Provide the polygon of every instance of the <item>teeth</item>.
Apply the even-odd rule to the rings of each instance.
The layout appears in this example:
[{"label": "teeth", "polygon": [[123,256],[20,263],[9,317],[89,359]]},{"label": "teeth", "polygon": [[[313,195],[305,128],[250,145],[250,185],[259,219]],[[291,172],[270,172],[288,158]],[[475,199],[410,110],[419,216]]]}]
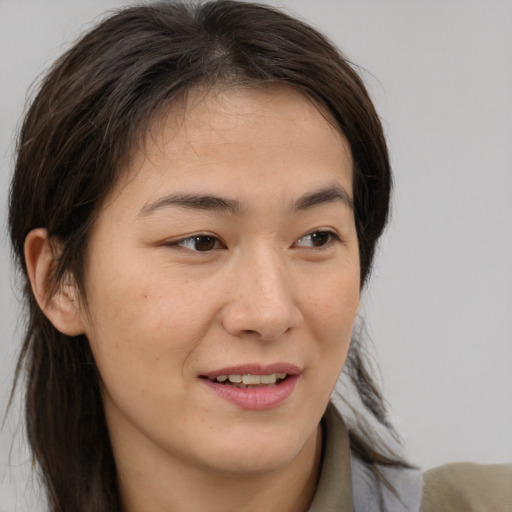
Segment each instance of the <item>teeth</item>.
[{"label": "teeth", "polygon": [[221,375],[217,376],[215,380],[220,383],[227,383],[228,380],[230,384],[253,385],[258,385],[262,384],[267,385],[271,385],[275,384],[279,380],[283,380],[287,377],[287,373],[273,373],[275,374],[261,375],[254,375],[250,374],[240,375],[233,374],[227,375]]},{"label": "teeth", "polygon": [[249,375],[243,375],[242,378],[242,382],[247,385],[251,384],[256,385],[261,384],[261,376],[257,375],[253,375],[247,374]]}]

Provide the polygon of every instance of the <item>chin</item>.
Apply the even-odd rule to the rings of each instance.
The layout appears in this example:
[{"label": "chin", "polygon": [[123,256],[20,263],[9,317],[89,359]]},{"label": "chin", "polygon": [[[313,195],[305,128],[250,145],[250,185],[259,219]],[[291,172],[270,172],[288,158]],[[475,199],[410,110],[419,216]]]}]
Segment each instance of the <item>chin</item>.
[{"label": "chin", "polygon": [[218,447],[215,454],[211,456],[210,461],[215,460],[217,471],[243,476],[260,475],[279,471],[295,460],[304,449],[312,443],[314,448],[316,437],[316,428],[310,436],[298,435],[300,432],[262,432],[256,429],[249,437],[246,432],[237,436],[228,436],[222,447]]},{"label": "chin", "polygon": [[259,450],[249,450],[245,453],[238,453],[230,457],[223,457],[216,466],[215,470],[231,476],[244,477],[252,477],[276,472],[282,469],[292,462],[300,450],[294,450],[289,452],[281,451],[277,454],[275,450],[269,449],[263,452],[260,448]]}]

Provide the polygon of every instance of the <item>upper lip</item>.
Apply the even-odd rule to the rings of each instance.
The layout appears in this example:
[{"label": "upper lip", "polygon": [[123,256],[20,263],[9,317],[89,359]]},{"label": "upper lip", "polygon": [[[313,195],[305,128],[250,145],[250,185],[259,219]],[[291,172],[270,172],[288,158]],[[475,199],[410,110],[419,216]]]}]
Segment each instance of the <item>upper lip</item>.
[{"label": "upper lip", "polygon": [[214,379],[220,375],[268,375],[278,373],[285,373],[289,375],[297,375],[302,372],[301,368],[293,364],[280,362],[268,365],[252,364],[244,364],[228,367],[227,367],[201,374],[201,376],[210,379]]}]

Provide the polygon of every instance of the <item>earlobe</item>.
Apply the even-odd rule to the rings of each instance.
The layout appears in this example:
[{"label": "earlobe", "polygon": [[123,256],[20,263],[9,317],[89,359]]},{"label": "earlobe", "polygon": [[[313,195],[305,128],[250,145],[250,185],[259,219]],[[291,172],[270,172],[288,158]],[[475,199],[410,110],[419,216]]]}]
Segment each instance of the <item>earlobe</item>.
[{"label": "earlobe", "polygon": [[56,248],[48,238],[47,229],[38,228],[29,232],[25,240],[24,252],[27,270],[34,296],[40,308],[56,329],[65,334],[75,336],[84,333],[84,325],[82,319],[82,314],[74,282],[71,275],[67,283],[58,283],[55,288],[53,284],[52,275],[55,269],[56,259]]}]

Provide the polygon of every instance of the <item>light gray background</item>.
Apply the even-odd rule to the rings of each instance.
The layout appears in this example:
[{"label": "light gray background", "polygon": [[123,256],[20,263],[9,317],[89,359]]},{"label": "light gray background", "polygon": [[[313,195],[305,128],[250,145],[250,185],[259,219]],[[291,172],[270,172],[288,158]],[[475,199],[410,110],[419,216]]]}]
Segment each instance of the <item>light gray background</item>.
[{"label": "light gray background", "polygon": [[[380,364],[386,393],[394,422],[405,439],[410,459],[424,468],[456,460],[487,462],[512,462],[512,181],[512,2],[508,0],[390,0],[382,1],[290,0],[272,3],[286,7],[324,31],[361,67],[386,128],[396,180],[392,223],[382,243],[372,284],[365,294],[363,310]],[[18,307],[13,288],[5,226],[5,207],[12,157],[13,133],[23,110],[26,91],[36,77],[83,30],[106,9],[128,3],[114,0],[0,0],[0,216],[2,220],[0,251],[0,412],[5,409],[20,337],[17,321]],[[19,408],[15,408],[0,435],[0,511],[38,510],[34,484],[25,482],[30,466],[21,434],[11,448],[13,432],[18,430]]]}]

